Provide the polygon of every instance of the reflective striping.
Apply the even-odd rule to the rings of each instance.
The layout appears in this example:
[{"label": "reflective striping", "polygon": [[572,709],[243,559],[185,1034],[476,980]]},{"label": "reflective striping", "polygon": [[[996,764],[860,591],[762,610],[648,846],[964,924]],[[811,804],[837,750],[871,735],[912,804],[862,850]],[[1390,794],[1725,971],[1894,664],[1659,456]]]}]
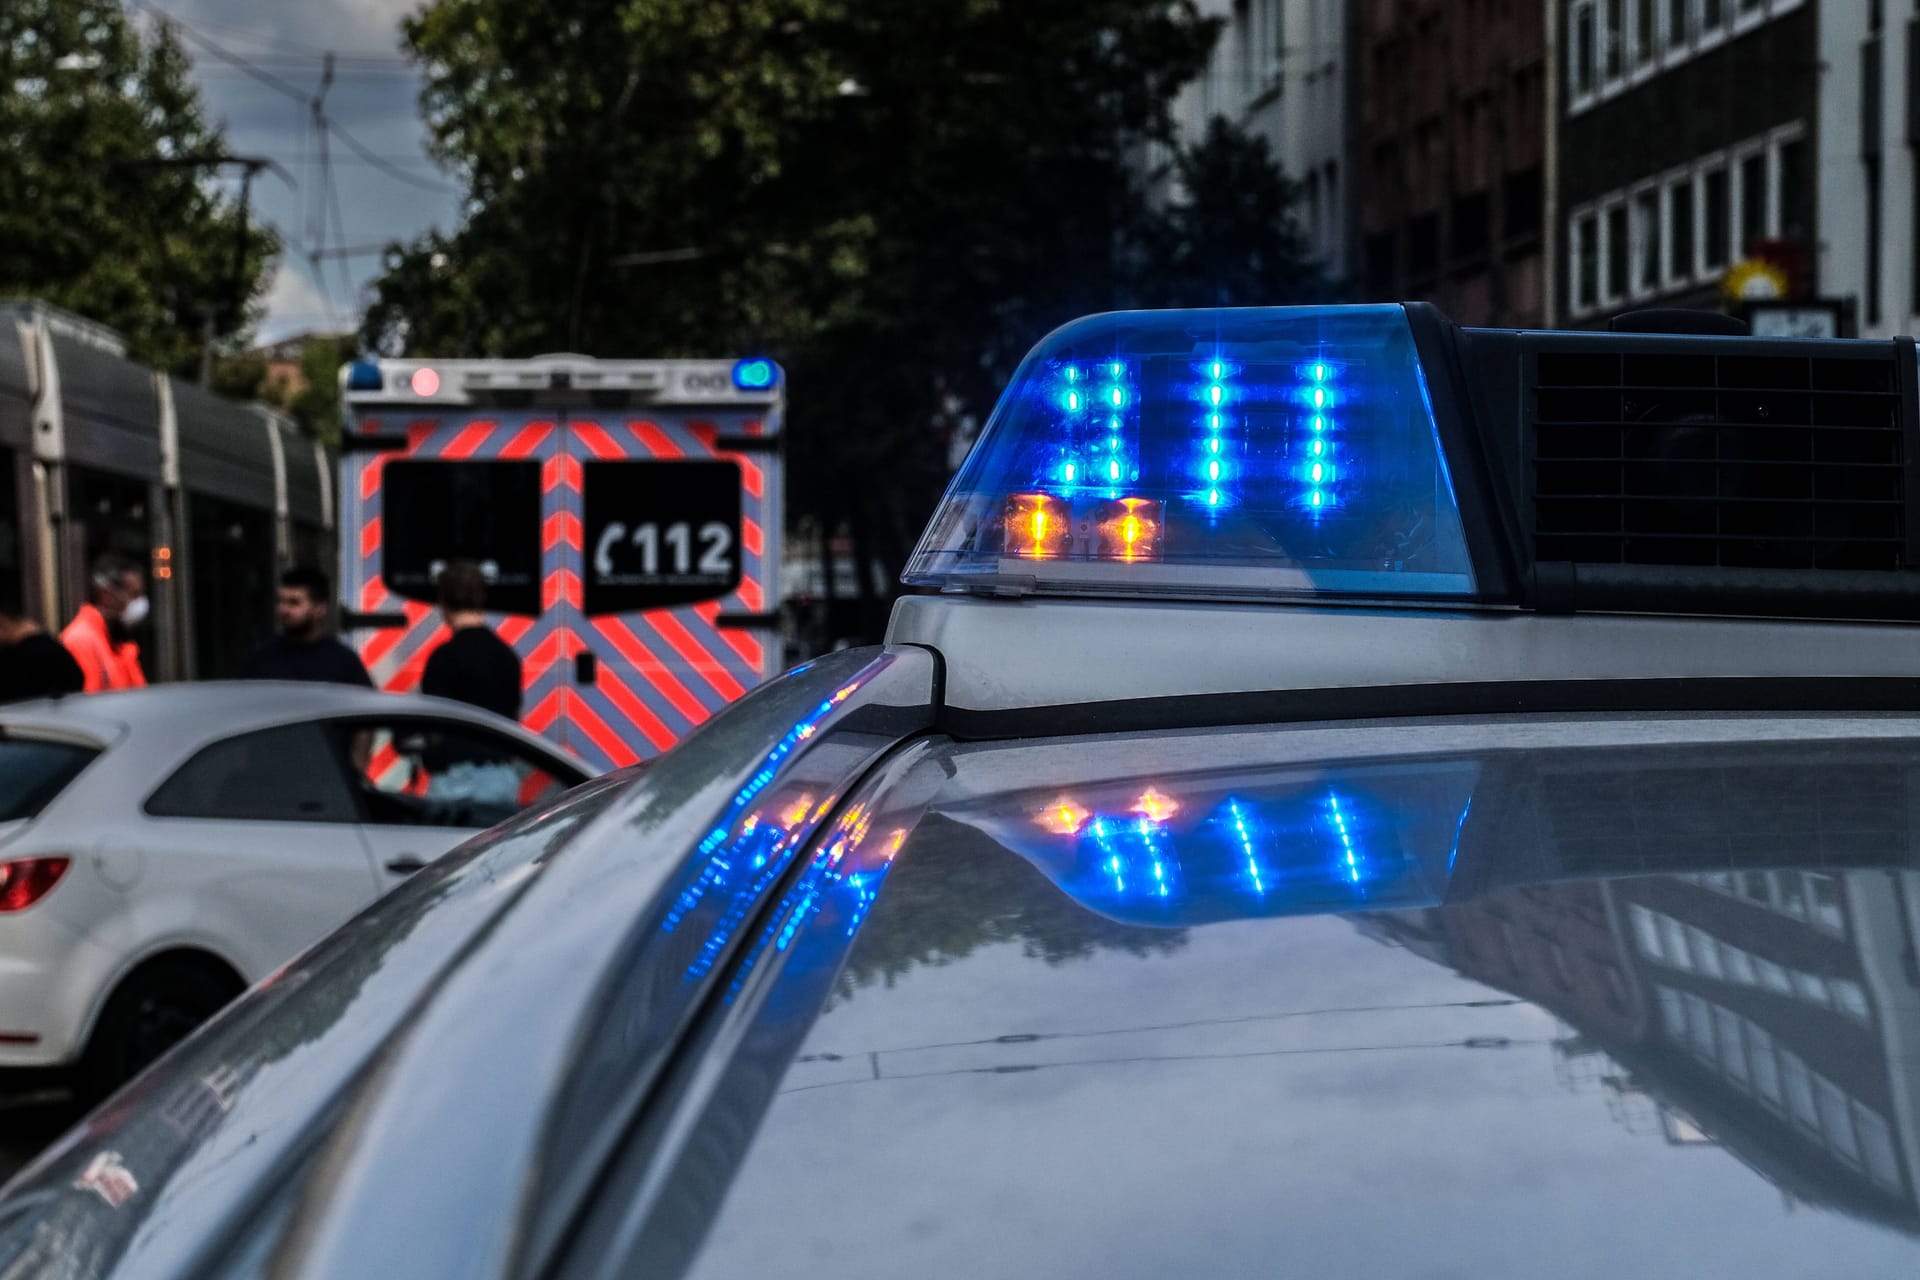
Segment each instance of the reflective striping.
[{"label": "reflective striping", "polygon": [[641,420],[631,423],[632,428],[648,455],[659,458],[676,459],[684,456],[684,450],[669,437],[659,425],[650,421]]},{"label": "reflective striping", "polygon": [[[393,459],[527,460],[541,466],[540,614],[492,618],[497,631],[522,657],[527,728],[551,736],[595,769],[613,768],[665,750],[763,678],[764,636],[716,626],[722,612],[759,611],[771,592],[763,577],[775,570],[779,513],[775,463],[720,450],[717,438],[743,434],[741,415],[724,413],[691,423],[670,409],[657,418],[571,421],[546,413],[495,410],[484,419],[468,411],[406,421],[406,449],[350,455],[342,463],[343,527],[362,529],[359,557],[349,541],[342,572],[342,599],[357,599],[363,612],[402,612],[404,627],[360,630],[352,637],[379,686],[390,689],[416,688],[428,657],[446,633],[432,604],[395,597],[381,581],[383,469]],[[584,617],[584,461],[637,461],[719,457],[738,465],[742,476],[741,583],[723,599],[663,611]],[[595,682],[576,687],[577,655],[588,650],[600,658]],[[389,420],[381,434],[396,435],[401,424]],[[378,424],[361,418],[358,430],[378,430]]]},{"label": "reflective striping", "polygon": [[673,746],[678,736],[660,721],[618,677],[610,667],[600,672],[595,688],[617,707],[627,720],[638,727],[657,751],[665,751]]},{"label": "reflective striping", "polygon": [[594,710],[577,689],[561,693],[566,718],[592,741],[612,767],[621,768],[636,762],[640,757]]},{"label": "reflective striping", "polygon": [[715,635],[753,668],[757,670],[762,659],[760,643],[754,636],[736,629],[718,627],[717,620],[720,610],[718,605],[710,603],[696,607],[696,613],[712,628]]},{"label": "reflective striping", "polygon": [[579,518],[570,511],[562,510],[549,515],[542,529],[542,546],[544,550],[552,550],[562,545],[579,551],[582,546],[582,531]]},{"label": "reflective striping", "polygon": [[476,421],[459,430],[454,437],[441,451],[440,456],[457,460],[469,459],[484,446],[497,425],[491,421]]},{"label": "reflective striping", "polygon": [[627,457],[628,453],[599,425],[585,420],[571,424],[572,435],[598,460],[615,460]]},{"label": "reflective striping", "polygon": [[542,480],[543,492],[550,493],[563,486],[578,494],[583,486],[583,472],[581,463],[571,456],[560,454],[548,459],[543,469]]},{"label": "reflective striping", "polygon": [[723,698],[730,701],[741,696],[745,690],[724,662],[700,644],[680,621],[667,611],[656,611],[644,615],[644,621],[698,674]]},{"label": "reflective striping", "polygon": [[500,456],[508,460],[522,460],[530,457],[542,446],[555,429],[552,421],[538,421],[521,428],[501,449]]},{"label": "reflective striping", "polygon": [[577,575],[571,569],[558,569],[548,574],[542,585],[542,608],[548,610],[556,609],[563,601],[579,609],[583,596],[582,585]]},{"label": "reflective striping", "polygon": [[710,712],[628,626],[617,618],[596,619],[593,626],[604,637],[638,670],[647,674],[652,685],[691,726],[704,722]]},{"label": "reflective striping", "polygon": [[741,470],[743,487],[748,496],[759,501],[763,495],[763,481],[760,467],[756,463],[741,455],[722,452],[718,456],[727,457],[737,462]]}]

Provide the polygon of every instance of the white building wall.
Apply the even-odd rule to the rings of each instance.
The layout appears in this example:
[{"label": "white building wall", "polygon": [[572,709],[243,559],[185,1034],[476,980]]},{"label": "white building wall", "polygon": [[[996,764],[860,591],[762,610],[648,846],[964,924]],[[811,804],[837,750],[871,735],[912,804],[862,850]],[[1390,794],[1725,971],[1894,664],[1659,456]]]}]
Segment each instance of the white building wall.
[{"label": "white building wall", "polygon": [[[1213,116],[1221,115],[1268,140],[1287,175],[1302,187],[1296,214],[1321,259],[1337,272],[1347,263],[1347,229],[1351,182],[1344,159],[1348,65],[1346,4],[1341,0],[1198,0],[1201,13],[1227,20],[1206,72],[1178,96],[1172,112],[1182,143],[1198,140]],[[1151,158],[1155,168],[1166,164],[1165,154]]]},{"label": "white building wall", "polygon": [[[1818,127],[1818,285],[1822,296],[1853,300],[1860,336],[1883,338],[1920,330],[1920,294],[1915,285],[1915,150],[1907,138],[1906,110],[1912,76],[1920,76],[1920,66],[1909,66],[1909,23],[1920,20],[1907,6],[1886,4],[1879,42],[1880,130],[1877,236],[1869,233],[1874,225],[1868,162],[1863,158],[1862,113],[1867,73],[1862,47],[1871,37],[1871,8],[1865,0],[1825,0],[1820,6],[1819,30],[1821,79]],[[1878,307],[1874,308],[1869,271],[1878,278]],[[1878,241],[1877,265],[1869,240]]]}]

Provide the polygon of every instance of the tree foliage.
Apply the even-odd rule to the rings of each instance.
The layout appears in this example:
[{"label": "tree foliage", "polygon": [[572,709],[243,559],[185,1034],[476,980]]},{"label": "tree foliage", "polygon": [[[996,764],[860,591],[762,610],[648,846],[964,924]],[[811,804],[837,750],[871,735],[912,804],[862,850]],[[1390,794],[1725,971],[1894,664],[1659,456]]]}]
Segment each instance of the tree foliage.
[{"label": "tree foliage", "polygon": [[220,130],[205,118],[183,49],[165,28],[148,40],[130,26],[119,0],[8,0],[0,6],[0,144],[8,158],[0,167],[0,296],[36,297],[104,323],[125,334],[135,357],[183,373],[196,367],[208,316],[220,343],[245,329],[277,246],[270,233],[243,225],[236,202],[219,192],[208,168],[154,163],[221,153],[226,147]]},{"label": "tree foliage", "polygon": [[[1149,199],[1141,158],[1173,137],[1168,103],[1204,64],[1219,25],[1183,0],[553,0],[433,0],[403,28],[428,81],[423,100],[435,152],[469,188],[463,225],[392,250],[364,331],[369,344],[394,353],[526,356],[556,349],[622,357],[766,352],[789,369],[789,508],[822,528],[850,528],[859,565],[876,558],[895,571],[947,474],[939,421],[984,414],[1019,356],[1045,331],[1078,314],[1144,301],[1220,294],[1220,281],[1278,302],[1320,289],[1283,217],[1292,192],[1265,152],[1221,131],[1180,164],[1192,199],[1166,206]],[[1227,200],[1212,195],[1215,175],[1252,184]],[[1222,256],[1205,239],[1223,224],[1234,237]],[[1226,257],[1257,255],[1253,273]],[[1273,213],[1278,230],[1250,225]]]}]

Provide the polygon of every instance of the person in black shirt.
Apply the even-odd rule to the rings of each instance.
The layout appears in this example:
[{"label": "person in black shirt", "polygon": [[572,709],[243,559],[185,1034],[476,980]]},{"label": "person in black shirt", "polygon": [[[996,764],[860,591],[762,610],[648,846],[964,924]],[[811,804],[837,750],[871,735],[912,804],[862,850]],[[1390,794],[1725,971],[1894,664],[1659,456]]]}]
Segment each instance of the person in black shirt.
[{"label": "person in black shirt", "polygon": [[61,642],[37,623],[0,610],[0,703],[82,692],[84,684],[83,674],[77,662]]},{"label": "person in black shirt", "polygon": [[456,561],[443,569],[436,582],[441,611],[452,635],[427,658],[420,686],[421,693],[462,701],[517,721],[522,705],[522,669],[519,655],[488,626],[484,614],[486,583],[481,570],[472,562]]},{"label": "person in black shirt", "polygon": [[373,688],[373,682],[359,656],[326,629],[331,606],[329,578],[321,571],[310,567],[295,567],[282,574],[276,604],[277,635],[253,652],[242,666],[241,678],[340,683]]}]

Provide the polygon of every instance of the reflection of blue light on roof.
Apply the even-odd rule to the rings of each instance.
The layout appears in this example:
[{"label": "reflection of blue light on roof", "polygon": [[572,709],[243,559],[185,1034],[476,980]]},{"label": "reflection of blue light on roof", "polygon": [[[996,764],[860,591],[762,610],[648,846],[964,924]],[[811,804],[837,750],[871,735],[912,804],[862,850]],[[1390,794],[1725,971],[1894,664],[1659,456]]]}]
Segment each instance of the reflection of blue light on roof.
[{"label": "reflection of blue light on roof", "polygon": [[[1184,925],[1219,919],[1312,911],[1434,905],[1443,895],[1479,765],[1443,760],[1417,763],[1176,778],[1135,778],[1072,792],[1072,801],[1089,815],[1072,839],[1036,825],[1032,816],[1061,794],[1055,787],[1042,797],[1023,796],[1007,813],[952,814],[978,826],[1033,863],[1070,896],[1103,915],[1131,924]],[[1141,816],[1139,797],[1150,789],[1161,801],[1151,818]]]},{"label": "reflection of blue light on roof", "polygon": [[1329,802],[1332,818],[1339,840],[1345,868],[1350,881],[1356,884],[1360,882],[1361,874],[1346,816],[1341,809],[1338,796],[1330,793]]}]

